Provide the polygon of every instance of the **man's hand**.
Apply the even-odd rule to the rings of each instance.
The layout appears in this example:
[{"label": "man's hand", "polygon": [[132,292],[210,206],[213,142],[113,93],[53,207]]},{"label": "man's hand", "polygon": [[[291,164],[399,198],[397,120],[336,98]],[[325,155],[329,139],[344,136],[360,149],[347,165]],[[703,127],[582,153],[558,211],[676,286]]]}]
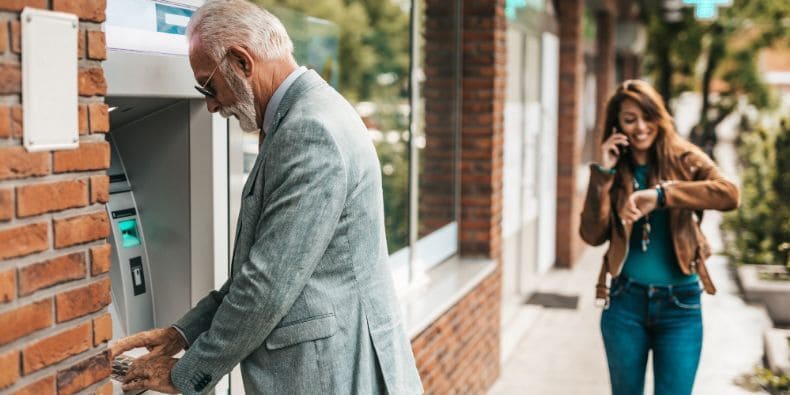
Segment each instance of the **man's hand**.
[{"label": "man's hand", "polygon": [[174,394],[180,392],[174,386],[171,380],[171,372],[173,365],[179,360],[166,356],[151,356],[144,360],[138,359],[134,361],[124,378],[123,391],[140,390],[151,390],[163,393]]},{"label": "man's hand", "polygon": [[135,348],[146,347],[150,353],[138,358],[144,360],[158,356],[172,356],[184,349],[187,346],[185,340],[177,330],[172,327],[155,329],[143,332],[121,339],[110,347],[110,357],[111,359],[125,352]]},{"label": "man's hand", "polygon": [[657,207],[658,195],[657,191],[654,189],[647,189],[634,192],[628,198],[619,215],[624,225],[630,225],[651,212]]}]

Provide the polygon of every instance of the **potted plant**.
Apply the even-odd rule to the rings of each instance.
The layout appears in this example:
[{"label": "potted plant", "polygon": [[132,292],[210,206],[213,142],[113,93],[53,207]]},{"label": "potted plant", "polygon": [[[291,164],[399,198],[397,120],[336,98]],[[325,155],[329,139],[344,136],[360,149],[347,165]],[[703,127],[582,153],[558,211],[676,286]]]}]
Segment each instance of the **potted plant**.
[{"label": "potted plant", "polygon": [[737,269],[738,279],[746,301],[765,304],[772,320],[778,325],[790,325],[790,199],[790,122],[785,121],[776,129],[763,129],[742,133],[738,150],[739,157],[742,168],[741,207],[725,217],[725,228],[734,238],[728,245],[728,254],[739,264]]},{"label": "potted plant", "polygon": [[767,368],[776,374],[781,376],[790,377],[790,330],[773,328],[768,330],[764,335],[765,357]]}]

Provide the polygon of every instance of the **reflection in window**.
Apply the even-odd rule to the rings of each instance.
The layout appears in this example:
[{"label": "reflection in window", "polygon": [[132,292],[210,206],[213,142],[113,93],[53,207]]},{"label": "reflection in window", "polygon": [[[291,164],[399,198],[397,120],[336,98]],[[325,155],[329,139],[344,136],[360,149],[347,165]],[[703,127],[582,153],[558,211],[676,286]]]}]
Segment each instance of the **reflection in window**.
[{"label": "reflection in window", "polygon": [[385,202],[385,222],[389,252],[393,253],[409,245],[409,118],[410,114],[409,91],[409,45],[411,0],[397,0],[363,1],[359,0],[257,0],[256,2],[280,18],[294,41],[296,61],[316,70],[355,106],[369,130],[380,158]]},{"label": "reflection in window", "polygon": [[459,67],[457,43],[457,15],[459,4],[454,1],[417,1],[418,16],[417,20],[419,35],[415,56],[417,67],[415,76],[419,81],[418,101],[415,105],[415,142],[417,146],[419,159],[419,204],[418,237],[422,238],[450,224],[455,221],[457,158],[456,138],[459,125],[458,102],[460,89],[459,84]]}]

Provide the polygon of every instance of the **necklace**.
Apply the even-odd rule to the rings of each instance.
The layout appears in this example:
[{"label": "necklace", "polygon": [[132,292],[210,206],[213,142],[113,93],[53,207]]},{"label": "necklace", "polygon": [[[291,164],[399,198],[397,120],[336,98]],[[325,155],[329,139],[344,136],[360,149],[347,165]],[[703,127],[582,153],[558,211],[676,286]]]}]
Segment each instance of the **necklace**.
[{"label": "necklace", "polygon": [[[644,218],[644,222],[642,225],[642,231],[641,248],[642,252],[646,252],[650,243],[650,237],[651,227],[649,214],[646,214]],[[633,183],[635,191],[643,189],[640,185],[634,173],[633,179]]]}]

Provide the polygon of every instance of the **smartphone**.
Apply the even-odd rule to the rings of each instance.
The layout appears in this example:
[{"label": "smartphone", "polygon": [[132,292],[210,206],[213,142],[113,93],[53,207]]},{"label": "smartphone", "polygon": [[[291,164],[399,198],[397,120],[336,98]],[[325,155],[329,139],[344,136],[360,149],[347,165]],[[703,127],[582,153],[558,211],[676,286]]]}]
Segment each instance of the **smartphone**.
[{"label": "smartphone", "polygon": [[[619,152],[619,157],[623,157],[625,155],[629,153],[629,151],[630,145],[625,145],[619,144],[617,144],[617,145]],[[617,124],[615,127],[615,133],[619,133],[624,134],[620,128]],[[630,144],[630,138],[629,140],[628,139],[629,143]]]}]

